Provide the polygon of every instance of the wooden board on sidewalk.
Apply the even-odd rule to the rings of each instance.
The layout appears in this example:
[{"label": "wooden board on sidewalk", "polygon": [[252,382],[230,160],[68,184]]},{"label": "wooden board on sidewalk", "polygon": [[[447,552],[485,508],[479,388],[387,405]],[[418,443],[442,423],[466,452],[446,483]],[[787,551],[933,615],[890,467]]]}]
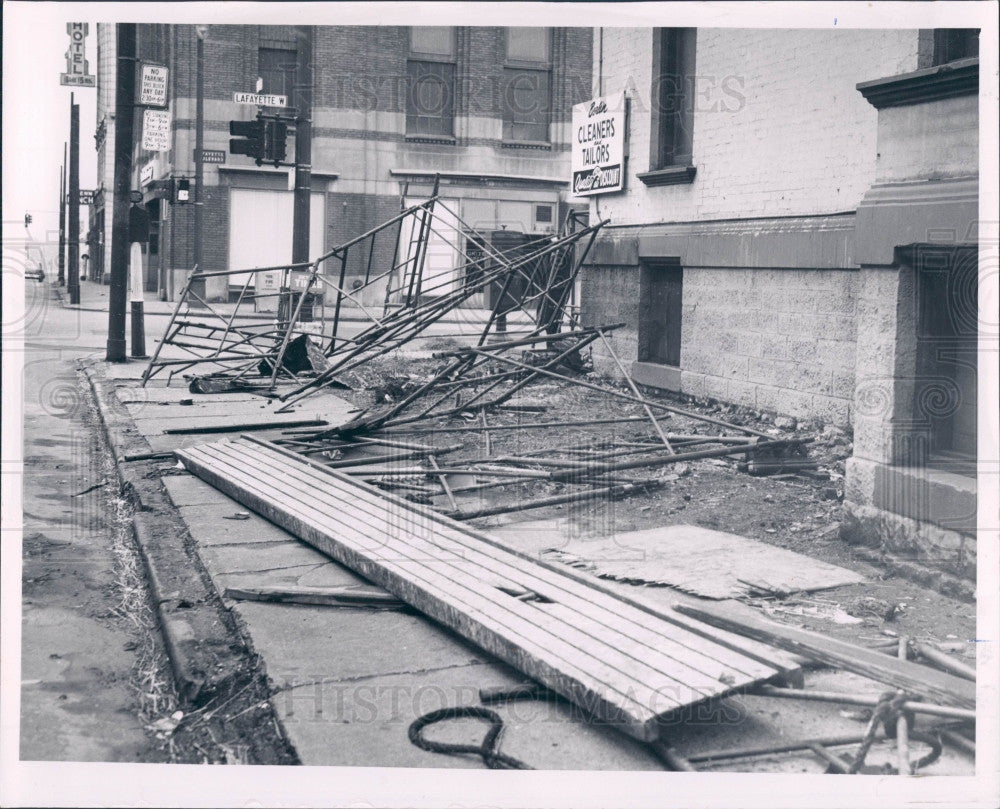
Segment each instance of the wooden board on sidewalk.
[{"label": "wooden board on sidewalk", "polygon": [[390,495],[261,440],[243,438],[189,447],[176,453],[191,472],[487,651],[629,735],[648,742],[658,737],[661,718],[683,707],[740,690],[782,673],[780,669],[682,626],[502,548],[475,530],[420,506]]}]

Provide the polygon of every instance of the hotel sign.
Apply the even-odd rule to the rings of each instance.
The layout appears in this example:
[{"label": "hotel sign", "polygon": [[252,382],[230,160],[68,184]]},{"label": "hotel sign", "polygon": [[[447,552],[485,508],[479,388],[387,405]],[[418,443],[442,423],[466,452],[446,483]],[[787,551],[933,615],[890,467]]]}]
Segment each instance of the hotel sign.
[{"label": "hotel sign", "polygon": [[66,23],[66,29],[70,39],[69,48],[65,54],[66,60],[66,72],[60,75],[60,84],[68,86],[91,87],[96,87],[96,76],[89,74],[85,50],[85,43],[89,28],[88,23]]},{"label": "hotel sign", "polygon": [[587,196],[622,191],[624,187],[624,151],[626,120],[626,104],[624,92],[598,98],[574,106],[572,117],[572,140],[571,149],[572,193],[577,196]]}]

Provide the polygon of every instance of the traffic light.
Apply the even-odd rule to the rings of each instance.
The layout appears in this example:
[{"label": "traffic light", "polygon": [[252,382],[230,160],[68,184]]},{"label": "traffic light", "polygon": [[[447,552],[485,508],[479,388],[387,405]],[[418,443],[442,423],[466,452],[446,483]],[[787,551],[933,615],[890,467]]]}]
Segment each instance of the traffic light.
[{"label": "traffic light", "polygon": [[185,204],[190,202],[190,180],[186,178],[177,178],[175,186],[175,203]]},{"label": "traffic light", "polygon": [[27,212],[24,217],[24,221],[25,227],[26,228],[31,224],[33,220],[31,215]]},{"label": "traffic light", "polygon": [[247,122],[239,121],[229,121],[230,136],[236,136],[230,140],[229,150],[231,154],[243,154],[254,158],[259,166],[266,157],[265,142],[265,124],[263,120],[259,119]]},{"label": "traffic light", "polygon": [[286,158],[287,124],[279,120],[268,120],[266,124],[265,151],[265,159],[269,162],[273,161],[277,165]]}]

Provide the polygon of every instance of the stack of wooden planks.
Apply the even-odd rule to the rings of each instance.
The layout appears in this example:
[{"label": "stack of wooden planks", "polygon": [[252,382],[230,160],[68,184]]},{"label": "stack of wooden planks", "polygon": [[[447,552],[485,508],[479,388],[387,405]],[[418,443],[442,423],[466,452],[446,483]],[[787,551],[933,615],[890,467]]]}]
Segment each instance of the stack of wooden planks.
[{"label": "stack of wooden planks", "polygon": [[187,469],[223,492],[377,584],[401,600],[623,732],[646,742],[657,739],[662,719],[684,707],[744,689],[778,675],[796,676],[797,664],[778,650],[668,611],[657,615],[642,605],[617,597],[573,572],[557,569],[504,547],[478,531],[421,506],[393,496],[267,442],[244,436],[237,440],[188,447],[177,452]]}]

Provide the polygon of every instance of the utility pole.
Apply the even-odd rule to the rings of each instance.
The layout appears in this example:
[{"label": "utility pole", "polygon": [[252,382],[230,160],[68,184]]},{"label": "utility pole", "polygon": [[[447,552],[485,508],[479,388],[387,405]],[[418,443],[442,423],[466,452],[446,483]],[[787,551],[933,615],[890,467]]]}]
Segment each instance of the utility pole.
[{"label": "utility pole", "polygon": [[312,48],[313,27],[309,26],[296,26],[297,55],[294,105],[296,109],[295,170],[292,263],[309,261],[310,205],[311,193],[311,124],[313,87]]},{"label": "utility pole", "polygon": [[64,158],[61,169],[59,205],[59,242],[58,275],[57,281],[60,286],[64,285],[66,280],[65,271],[66,227],[66,167],[67,157],[66,144],[64,141]]},{"label": "utility pole", "polygon": [[[202,252],[203,166],[202,155],[204,135],[204,41],[208,32],[208,26],[200,25],[195,27],[196,33],[196,101],[195,166],[194,211],[193,264],[197,271],[203,271],[202,262]],[[192,283],[192,290],[196,296],[192,300],[197,302],[199,298],[205,299],[206,292],[204,279]]]},{"label": "utility pole", "polygon": [[125,326],[129,268],[129,216],[133,143],[136,37],[136,24],[120,23],[116,25],[117,53],[115,116],[115,161],[111,256],[111,275],[109,309],[109,324],[106,359],[110,362],[126,362]]},{"label": "utility pole", "polygon": [[71,93],[70,163],[69,180],[69,255],[67,288],[70,304],[80,304],[80,284],[79,273],[80,251],[79,178],[79,106],[74,101],[74,94]]}]

